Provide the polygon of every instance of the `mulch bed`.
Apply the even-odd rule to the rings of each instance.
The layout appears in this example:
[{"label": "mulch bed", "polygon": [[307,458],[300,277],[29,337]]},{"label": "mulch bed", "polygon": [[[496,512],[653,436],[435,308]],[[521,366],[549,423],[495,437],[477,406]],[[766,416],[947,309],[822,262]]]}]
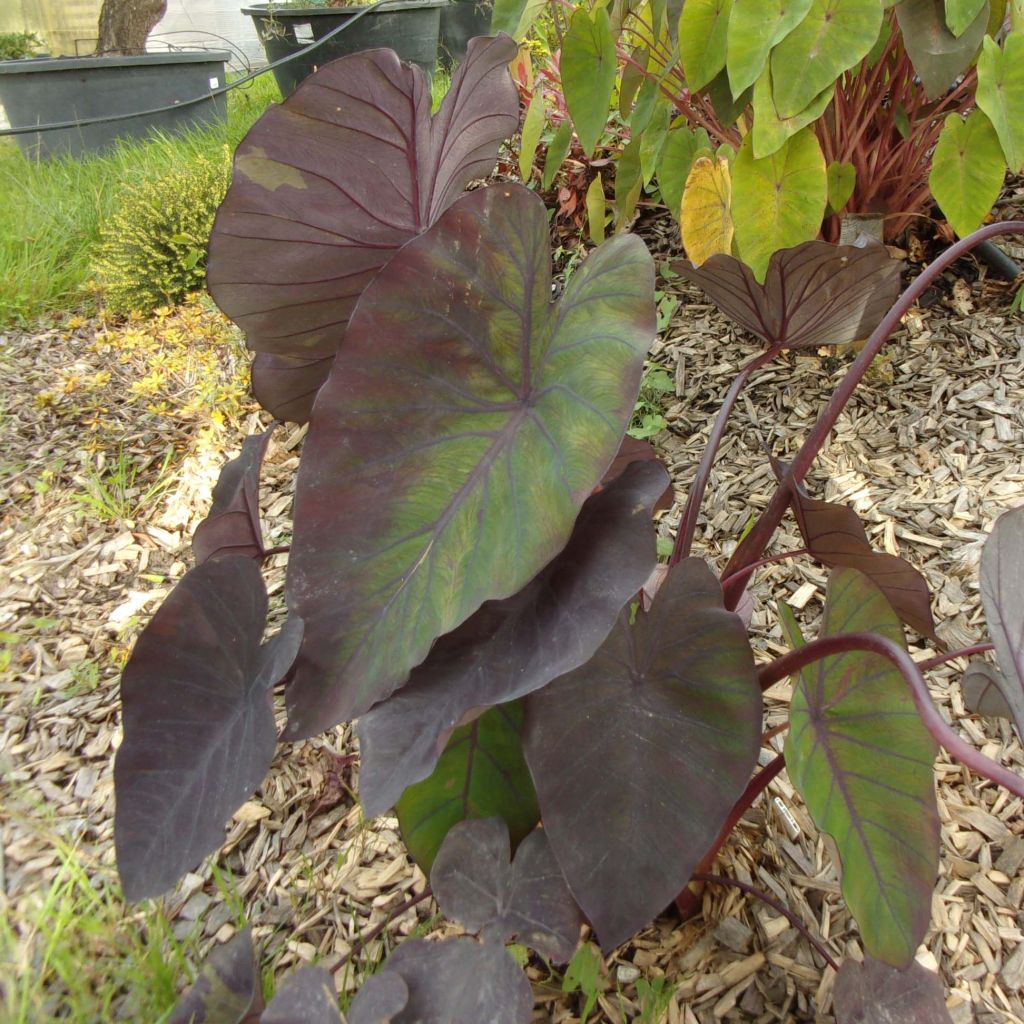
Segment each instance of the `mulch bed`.
[{"label": "mulch bed", "polygon": [[[111,765],[119,739],[117,673],[141,626],[189,563],[188,537],[205,512],[219,465],[262,420],[243,405],[225,420],[188,406],[189,377],[150,408],[125,399],[126,383],[152,371],[153,350],[96,341],[125,329],[75,320],[71,326],[8,334],[3,340],[4,411],[0,421],[3,490],[0,506],[0,629],[10,661],[0,680],[0,767],[3,771],[0,894],[11,922],[27,922],[60,868],[57,837],[69,842],[93,878],[113,878]],[[913,311],[847,409],[807,484],[814,496],[847,503],[861,514],[875,547],[911,559],[931,583],[940,636],[954,647],[985,639],[976,572],[981,545],[998,513],[1024,502],[1024,317],[1006,314],[1004,293],[967,268],[955,268],[928,308]],[[265,959],[280,974],[307,960],[336,962],[364,932],[427,884],[405,853],[393,817],[364,822],[357,798],[358,766],[350,733],[345,726],[319,739],[281,748],[267,782],[236,814],[217,862],[232,872]],[[701,916],[685,923],[667,914],[606,960],[605,990],[589,1020],[611,1022],[830,1021],[833,974],[785,917],[735,891],[708,886]],[[936,773],[944,848],[930,931],[917,958],[943,974],[954,1022],[1024,1022],[1023,804],[940,756]],[[794,451],[851,360],[849,352],[790,356],[756,377],[739,404],[710,484],[696,549],[720,569],[753,511],[765,506],[774,485],[765,450],[783,458]],[[755,884],[785,903],[839,957],[859,952],[856,928],[841,901],[831,841],[818,833],[783,774],[746,815],[714,870]],[[652,356],[676,375],[678,399],[665,404],[669,430],[655,439],[677,483],[677,501],[658,528],[669,537],[722,394],[754,347],[695,290],[660,281],[681,303]],[[827,575],[805,561],[758,571],[751,631],[759,659],[786,651],[774,607],[777,598],[796,606],[813,633]],[[934,701],[968,740],[1023,773],[1024,750],[1008,723],[966,713],[954,663],[932,673]],[[178,936],[200,929],[208,945],[234,932],[232,912],[205,862],[164,903]],[[283,427],[270,445],[261,502],[269,543],[288,540],[292,482],[304,431]],[[81,497],[116,452],[134,459],[137,491],[167,483],[130,518],[102,520]],[[399,935],[445,929],[429,900],[404,914],[335,976],[339,989],[350,989]],[[536,1021],[577,1021],[582,1003],[537,961],[529,968],[538,999]],[[239,342],[208,307],[187,315],[206,325],[227,380],[240,373]],[[663,1012],[655,1016],[644,984],[662,976],[673,992]],[[785,720],[789,683],[770,690],[769,726]],[[83,401],[57,387],[71,366],[89,383]],[[270,594],[280,605],[285,555],[270,563]],[[24,927],[20,960],[30,964],[39,938]],[[790,522],[778,538],[778,551],[802,546]],[[160,472],[166,451],[174,453],[170,483]],[[133,1019],[128,992],[114,1019]],[[126,907],[125,928],[139,926]]]}]

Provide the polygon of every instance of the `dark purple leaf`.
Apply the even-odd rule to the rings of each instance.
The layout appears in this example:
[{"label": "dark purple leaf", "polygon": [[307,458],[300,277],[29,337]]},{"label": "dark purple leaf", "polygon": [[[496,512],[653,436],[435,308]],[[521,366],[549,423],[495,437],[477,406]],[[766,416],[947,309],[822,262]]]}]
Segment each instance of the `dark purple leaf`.
[{"label": "dark purple leaf", "polygon": [[806,349],[847,343],[868,337],[894,302],[900,287],[900,263],[890,258],[885,248],[879,245],[859,247],[810,240],[794,247],[777,251],[771,258],[763,286],[758,283],[749,267],[732,256],[718,253],[696,268],[687,260],[676,261],[674,268],[681,276],[704,289],[721,311],[770,346],[777,345],[790,349]]},{"label": "dark purple leaf", "polygon": [[944,0],[902,0],[896,6],[896,13],[904,45],[927,96],[933,99],[939,98],[971,64],[981,47],[989,19],[990,5],[987,0],[972,23],[957,38],[947,27]]},{"label": "dark purple leaf", "polygon": [[740,618],[723,607],[720,585],[704,561],[685,558],[669,572],[649,612],[637,610],[634,625],[628,608],[592,661],[528,697],[524,747],[539,796],[544,828],[569,887],[607,950],[627,939],[667,906],[681,890],[714,841],[755,766],[761,728],[762,702],[751,652]]},{"label": "dark purple leaf", "polygon": [[[822,658],[801,671],[790,705],[790,726],[785,745],[786,766],[794,786],[803,797],[816,824],[834,838],[841,858],[842,891],[869,954],[899,968],[909,964],[927,929],[938,866],[940,838],[934,784],[935,743],[919,715],[902,674],[889,660],[870,651],[852,651]],[[873,632],[905,647],[902,625],[880,590],[866,575],[849,568],[835,569],[829,581],[821,636]],[[788,616],[782,623],[791,632],[796,622]],[[794,633],[790,642],[797,647],[803,640]]]},{"label": "dark purple leaf", "polygon": [[567,547],[523,589],[506,600],[487,602],[455,631],[439,639],[423,664],[415,669],[404,687],[358,720],[361,759],[360,794],[367,816],[374,817],[395,804],[406,787],[430,775],[448,736],[467,711],[515,700],[587,661],[607,635],[623,606],[639,591],[656,563],[652,508],[669,477],[659,462],[646,461],[630,464],[620,476],[584,504]]},{"label": "dark purple leaf", "polygon": [[844,961],[836,977],[833,993],[833,999],[837,1024],[953,1024],[945,1004],[944,989],[941,979],[914,960],[907,969],[900,970],[867,957],[863,963],[848,959]]},{"label": "dark purple leaf", "polygon": [[362,296],[312,421],[296,484],[296,526],[287,581],[296,611],[305,619],[307,636],[288,695],[288,739],[310,736],[361,713],[391,694],[425,658],[436,638],[461,624],[486,601],[517,593],[564,548],[581,507],[614,457],[634,407],[645,353],[654,337],[653,261],[639,238],[623,234],[602,244],[573,274],[558,302],[552,305],[548,222],[542,200],[520,185],[502,184],[469,192],[426,232],[405,245]]},{"label": "dark purple leaf", "polygon": [[865,574],[880,588],[899,617],[908,625],[922,635],[937,640],[930,604],[928,585],[921,573],[906,561],[896,556],[874,551],[867,537],[864,527],[856,513],[846,506],[811,498],[800,488],[793,500],[792,506],[805,545],[815,559],[830,568],[853,568]]},{"label": "dark purple leaf", "polygon": [[430,876],[432,891],[445,915],[487,940],[499,944],[518,936],[518,940],[560,963],[568,962],[578,942],[581,918],[542,829],[533,831],[520,845],[512,862],[508,826],[499,818],[462,821],[450,830],[434,862]]},{"label": "dark purple leaf", "polygon": [[315,391],[325,380],[359,294],[398,247],[431,225],[473,179],[491,174],[500,142],[514,132],[518,121],[518,97],[507,68],[517,49],[508,36],[474,39],[437,114],[432,118],[430,81],[418,67],[401,63],[392,50],[370,50],[331,61],[303,83],[286,101],[267,110],[236,150],[234,180],[218,214],[211,238],[207,276],[216,303],[245,331],[250,349],[286,359],[261,365],[255,384],[260,401],[278,418],[307,419]]},{"label": "dark purple leaf", "polygon": [[260,1018],[260,1024],[342,1024],[335,988],[331,975],[321,967],[305,966],[295,971],[286,978]]},{"label": "dark purple leaf", "polygon": [[1013,719],[1012,710],[1004,694],[1007,690],[1006,680],[998,668],[981,660],[975,660],[969,664],[961,681],[961,687],[966,707],[972,712],[983,716]]},{"label": "dark purple leaf", "polygon": [[385,972],[397,972],[408,986],[408,1005],[392,1019],[392,1024],[525,1024],[530,1020],[533,1003],[533,992],[525,974],[502,946],[479,943],[463,938],[434,942],[418,939],[404,941],[386,960]]},{"label": "dark purple leaf", "polygon": [[496,706],[454,731],[433,772],[425,779],[408,787],[395,807],[408,852],[424,872],[429,872],[443,840],[454,825],[469,818],[502,818],[508,825],[516,844],[533,830],[540,817],[532,781],[523,756],[521,739],[523,716],[522,701]]},{"label": "dark purple leaf", "polygon": [[365,980],[352,1002],[347,1014],[348,1024],[389,1024],[408,1003],[409,993],[406,983],[398,973],[387,969],[385,964],[385,969]]},{"label": "dark purple leaf", "polygon": [[252,941],[251,928],[245,928],[227,942],[215,948],[208,956],[194,984],[177,1005],[168,1020],[168,1024],[238,1024],[259,1019],[259,1012],[262,1007],[262,994]]},{"label": "dark purple leaf", "polygon": [[139,638],[121,679],[124,738],[115,761],[115,845],[123,890],[129,901],[161,894],[223,841],[225,823],[263,780],[277,742],[270,690],[294,660],[302,635],[301,621],[292,616],[279,635],[261,647],[260,642],[266,623],[267,597],[258,565],[248,557],[228,554],[191,569],[172,591]]},{"label": "dark purple leaf", "polygon": [[986,618],[992,638],[1003,684],[1001,691],[1011,712],[1018,734],[1024,737],[1024,506],[1004,513],[998,518],[984,546],[981,561],[981,592]]},{"label": "dark purple leaf", "polygon": [[[627,434],[623,439],[618,452],[602,479],[598,489],[606,487],[623,473],[626,468],[636,461],[661,461],[658,453],[648,441],[634,438]],[[670,509],[674,499],[674,489],[671,479],[667,478],[664,491],[655,504],[653,510],[655,512]]]},{"label": "dark purple leaf", "polygon": [[274,430],[272,426],[261,434],[248,437],[244,440],[241,454],[223,467],[213,493],[212,507],[208,516],[196,528],[192,541],[193,551],[197,565],[222,554],[237,554],[261,560],[265,552],[259,514],[259,481],[262,464],[270,437]]}]

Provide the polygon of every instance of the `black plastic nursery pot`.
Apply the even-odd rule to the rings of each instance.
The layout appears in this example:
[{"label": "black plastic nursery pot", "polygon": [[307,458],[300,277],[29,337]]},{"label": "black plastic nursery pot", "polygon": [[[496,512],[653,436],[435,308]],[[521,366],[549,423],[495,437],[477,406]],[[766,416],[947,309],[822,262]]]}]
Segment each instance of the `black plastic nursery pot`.
[{"label": "black plastic nursery pot", "polygon": [[[39,58],[0,62],[0,101],[12,128],[82,120],[168,107],[173,109],[143,116],[53,131],[27,133],[15,136],[22,150],[33,157],[78,156],[102,150],[121,138],[144,138],[159,130],[170,134],[225,120],[227,109],[226,95],[209,95],[225,84],[225,64],[231,55],[224,51],[183,51],[125,57]],[[201,97],[201,102],[185,104]]]},{"label": "black plastic nursery pot", "polygon": [[476,37],[490,34],[490,26],[494,0],[453,0],[441,10],[440,39],[440,55],[443,62],[453,65],[462,61],[466,54],[469,40]]},{"label": "black plastic nursery pot", "polygon": [[325,63],[362,50],[382,47],[393,49],[401,59],[417,64],[429,74],[433,74],[437,60],[442,10],[449,0],[394,0],[352,21],[366,7],[348,6],[339,8],[282,6],[273,4],[261,4],[241,9],[253,20],[268,60],[272,62],[297,52],[341,25],[353,23],[324,44],[273,70],[283,96],[291,95],[300,82]]}]

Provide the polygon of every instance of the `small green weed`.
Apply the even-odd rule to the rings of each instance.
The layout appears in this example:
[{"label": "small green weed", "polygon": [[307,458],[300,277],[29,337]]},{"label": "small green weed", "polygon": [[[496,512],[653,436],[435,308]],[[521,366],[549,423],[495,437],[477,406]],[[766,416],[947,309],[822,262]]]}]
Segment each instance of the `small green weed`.
[{"label": "small green weed", "polygon": [[651,979],[639,979],[636,984],[637,995],[640,1003],[640,1013],[634,1020],[634,1024],[660,1024],[666,1014],[671,1003],[677,986],[669,983],[664,976]]},{"label": "small green weed", "polygon": [[598,999],[605,986],[601,978],[602,959],[596,947],[589,943],[579,947],[565,970],[562,983],[562,991],[569,994],[579,992],[584,1001],[580,1016],[582,1024],[586,1023]]},{"label": "small green weed", "polygon": [[143,474],[148,475],[154,460],[138,461],[124,451],[123,445],[118,447],[116,457],[87,478],[85,492],[76,494],[75,498],[96,518],[105,522],[132,522],[139,514],[148,510],[150,504],[174,484],[174,475],[170,468],[173,450],[168,449],[156,472],[153,483],[143,484]]},{"label": "small green weed", "polygon": [[675,386],[674,380],[669,370],[657,365],[649,365],[643,376],[639,395],[628,432],[630,436],[639,439],[650,438],[665,428],[668,424],[662,412],[664,395],[674,394]]}]

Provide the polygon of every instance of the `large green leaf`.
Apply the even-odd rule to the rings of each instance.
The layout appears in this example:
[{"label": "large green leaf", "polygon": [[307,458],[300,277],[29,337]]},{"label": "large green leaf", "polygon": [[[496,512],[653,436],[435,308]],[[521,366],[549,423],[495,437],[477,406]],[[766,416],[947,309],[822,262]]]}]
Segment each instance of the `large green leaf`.
[{"label": "large green leaf", "polygon": [[504,184],[472,191],[451,207],[433,227],[401,249],[365,292],[353,316],[336,366],[317,401],[296,484],[296,525],[287,586],[295,610],[306,618],[306,637],[287,698],[290,738],[311,735],[365,711],[403,683],[439,635],[453,630],[484,602],[517,592],[564,547],[580,508],[617,452],[638,392],[644,356],[655,334],[652,258],[638,237],[625,236],[605,242],[575,272],[558,302],[552,305],[548,221],[542,200],[520,185]]},{"label": "large green leaf", "polygon": [[701,90],[726,66],[727,36],[732,0],[686,0],[678,24],[679,52],[688,88],[691,92]]},{"label": "large green leaf", "polygon": [[978,61],[977,104],[988,116],[994,127],[1010,170],[1015,173],[1024,168],[1024,32],[1012,32],[1006,37],[1002,50],[989,36],[984,39],[982,53]]},{"label": "large green leaf", "polygon": [[771,70],[767,65],[755,85],[753,97],[754,119],[752,131],[754,155],[758,160],[770,156],[781,148],[789,138],[818,119],[831,101],[834,89],[830,84],[803,110],[793,117],[784,118],[779,115],[773,96]]},{"label": "large green leaf", "polygon": [[727,46],[727,71],[732,92],[737,98],[759,78],[772,48],[792,32],[808,13],[813,0],[780,0],[769,5],[762,0],[734,0],[728,27]]},{"label": "large green leaf", "polygon": [[958,38],[946,26],[943,0],[902,0],[896,7],[896,13],[905,48],[929,98],[938,98],[969,67],[978,52],[987,28],[989,16],[989,4],[987,0],[974,20]]},{"label": "large green leaf", "polygon": [[812,129],[805,128],[787,140],[781,148],[765,159],[754,158],[752,132],[744,138],[732,168],[732,213],[737,254],[750,267],[758,281],[764,281],[770,259],[775,252],[814,238],[819,232],[827,201],[827,177],[825,163],[818,141]]},{"label": "large green leaf", "polygon": [[490,27],[492,36],[504,32],[520,42],[526,35],[544,9],[545,0],[494,0]]},{"label": "large green leaf", "polygon": [[711,144],[707,132],[702,128],[695,132],[683,124],[669,130],[657,161],[656,178],[663,200],[674,218],[679,221],[684,186],[693,164],[698,155],[711,155]]},{"label": "large green leaf", "polygon": [[492,708],[470,723],[455,730],[431,775],[406,790],[396,807],[403,838],[410,854],[424,872],[428,873],[444,839],[454,825],[467,819],[500,817],[508,824],[514,845],[532,831],[540,817],[535,792],[523,754],[521,740],[523,717],[522,701]]},{"label": "large green leaf", "polygon": [[802,22],[772,50],[770,61],[776,107],[781,117],[793,117],[807,107],[846,70],[860,62],[876,42],[882,22],[883,10],[879,0],[813,0],[810,10]]},{"label": "large green leaf", "polygon": [[[791,780],[802,795],[816,824],[835,838],[842,863],[842,893],[858,925],[867,953],[897,968],[909,966],[928,925],[939,855],[939,824],[933,783],[933,762],[938,748],[920,719],[903,676],[887,659],[869,652],[857,651],[827,657],[802,670],[792,699],[785,757]],[[904,645],[902,625],[878,588],[864,575],[853,569],[836,569],[830,578],[821,633],[826,636],[869,631]]]},{"label": "large green leaf", "polygon": [[754,768],[761,730],[762,701],[746,633],[740,618],[723,607],[721,586],[705,562],[691,557],[671,568],[649,611],[625,609],[604,645],[590,661],[527,697],[526,756],[537,787],[545,829],[567,883],[607,950],[628,939],[673,900],[708,851]]},{"label": "large green leaf", "polygon": [[963,238],[980,225],[998,197],[1005,176],[1006,168],[997,133],[982,110],[974,109],[965,122],[956,112],[947,115],[934,152],[929,179],[932,194],[952,228]]},{"label": "large green leaf", "polygon": [[828,209],[834,213],[840,213],[850,199],[856,186],[856,168],[852,163],[832,161],[827,167],[827,197]]},{"label": "large green leaf", "polygon": [[561,77],[565,100],[583,150],[589,156],[593,152],[609,118],[617,68],[616,50],[607,11],[602,8],[591,13],[585,6],[580,6],[573,13],[562,45],[560,63]]},{"label": "large green leaf", "polygon": [[960,37],[975,19],[985,5],[985,0],[945,0],[945,19],[947,27],[955,37]]}]

